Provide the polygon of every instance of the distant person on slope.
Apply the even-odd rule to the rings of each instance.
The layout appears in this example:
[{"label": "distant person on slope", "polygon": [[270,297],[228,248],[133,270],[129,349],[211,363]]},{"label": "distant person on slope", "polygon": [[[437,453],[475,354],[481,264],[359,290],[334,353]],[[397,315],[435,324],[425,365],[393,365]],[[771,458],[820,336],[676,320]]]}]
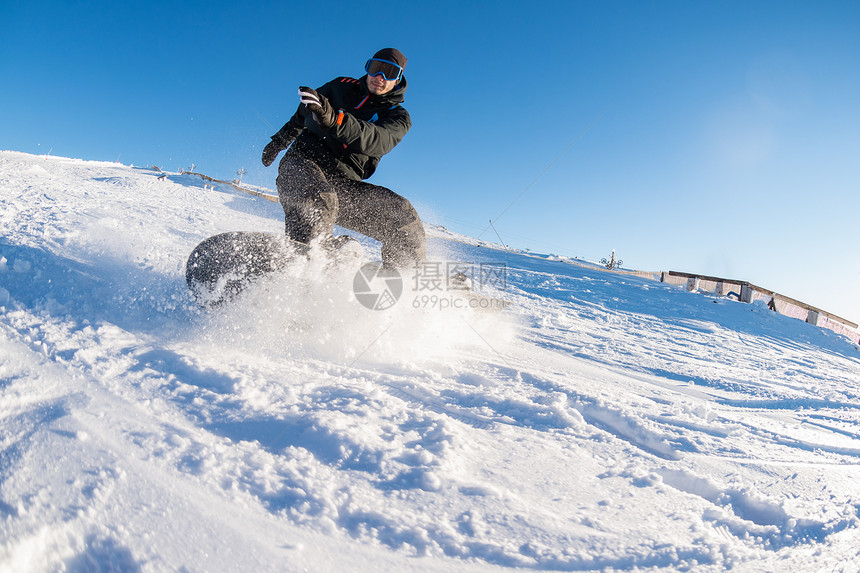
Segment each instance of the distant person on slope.
[{"label": "distant person on slope", "polygon": [[381,158],[399,143],[411,126],[411,118],[402,105],[407,84],[403,73],[407,60],[401,52],[391,47],[377,52],[365,65],[366,75],[359,79],[340,77],[315,90],[307,87],[299,87],[301,102],[297,111],[264,148],[261,162],[269,167],[281,151],[290,148],[281,161],[276,182],[280,201],[285,213],[286,235],[292,239],[306,244],[318,239],[324,247],[337,248],[341,242],[332,235],[335,224],[381,241],[383,265],[388,268],[404,268],[424,261],[426,252],[424,228],[416,211],[408,200],[389,189],[363,182],[373,174]]}]

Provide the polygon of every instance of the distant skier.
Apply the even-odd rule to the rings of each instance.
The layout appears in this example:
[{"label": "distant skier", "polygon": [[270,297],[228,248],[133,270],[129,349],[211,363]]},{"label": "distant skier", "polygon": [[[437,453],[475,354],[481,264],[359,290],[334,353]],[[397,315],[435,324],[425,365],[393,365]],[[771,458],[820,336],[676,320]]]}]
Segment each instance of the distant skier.
[{"label": "distant skier", "polygon": [[337,247],[340,241],[331,234],[335,224],[381,241],[383,265],[388,268],[404,268],[424,261],[426,252],[424,229],[417,212],[408,200],[389,189],[363,182],[373,174],[382,156],[391,151],[402,139],[411,126],[411,118],[402,105],[407,84],[403,74],[407,59],[399,50],[387,48],[377,52],[365,65],[366,75],[359,79],[340,77],[315,90],[307,87],[299,87],[301,102],[297,111],[264,148],[261,160],[265,166],[271,165],[282,150],[289,149],[281,161],[276,182],[281,205],[284,209],[286,233],[291,239],[305,243],[320,239],[323,246]]}]

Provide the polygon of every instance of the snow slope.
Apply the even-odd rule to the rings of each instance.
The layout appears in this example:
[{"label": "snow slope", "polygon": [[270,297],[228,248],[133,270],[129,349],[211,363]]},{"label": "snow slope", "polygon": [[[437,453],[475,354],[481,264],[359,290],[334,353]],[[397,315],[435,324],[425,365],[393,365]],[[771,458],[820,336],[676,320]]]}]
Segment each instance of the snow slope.
[{"label": "snow slope", "polygon": [[[838,335],[751,305],[696,294],[658,283],[435,237],[431,243],[434,260],[507,264],[506,282],[490,289],[516,303],[500,314],[444,309],[425,292],[408,290],[389,311],[370,311],[357,303],[350,289],[359,259],[336,270],[309,272],[324,263],[314,258],[257,285],[234,304],[213,315],[198,311],[184,285],[184,259],[199,240],[223,230],[281,230],[280,206],[200,179],[109,164],[0,151],[0,571],[504,571],[508,570],[857,571],[860,567],[860,348]],[[362,242],[367,257],[375,257],[377,246]]]}]

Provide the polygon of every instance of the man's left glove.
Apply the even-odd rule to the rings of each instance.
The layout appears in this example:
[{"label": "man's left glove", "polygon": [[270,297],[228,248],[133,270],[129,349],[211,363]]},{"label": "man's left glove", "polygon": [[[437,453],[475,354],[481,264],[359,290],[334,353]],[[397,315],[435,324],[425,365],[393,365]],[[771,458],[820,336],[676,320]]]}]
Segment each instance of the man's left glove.
[{"label": "man's left glove", "polygon": [[271,165],[277,157],[277,155],[287,147],[282,147],[274,138],[263,148],[262,159],[263,165],[267,167]]},{"label": "man's left glove", "polygon": [[309,111],[313,113],[316,121],[323,129],[328,130],[334,126],[337,120],[337,114],[327,99],[315,90],[305,86],[299,88],[299,94],[301,98],[301,102]]}]

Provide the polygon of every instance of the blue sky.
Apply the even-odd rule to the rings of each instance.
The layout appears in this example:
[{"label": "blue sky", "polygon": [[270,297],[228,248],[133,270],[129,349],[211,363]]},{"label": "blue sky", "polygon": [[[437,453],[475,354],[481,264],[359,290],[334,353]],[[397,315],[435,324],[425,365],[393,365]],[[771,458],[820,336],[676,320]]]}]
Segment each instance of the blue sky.
[{"label": "blue sky", "polygon": [[[615,249],[628,267],[650,270],[680,270],[747,280],[860,322],[860,258],[857,254],[860,205],[860,3],[854,2],[384,2],[119,2],[4,2],[0,6],[0,148],[176,169],[191,166],[216,177],[232,178],[241,166],[247,170],[244,181],[273,188],[276,168],[263,168],[258,157],[269,138],[295,111],[298,85],[320,85],[339,75],[361,76],[364,61],[380,47],[396,46],[409,57],[407,105],[414,129],[382,163],[372,182],[390,187],[414,201],[424,219],[476,237],[492,218],[503,240],[512,246],[597,260]],[[482,238],[496,240],[491,229]]]}]

